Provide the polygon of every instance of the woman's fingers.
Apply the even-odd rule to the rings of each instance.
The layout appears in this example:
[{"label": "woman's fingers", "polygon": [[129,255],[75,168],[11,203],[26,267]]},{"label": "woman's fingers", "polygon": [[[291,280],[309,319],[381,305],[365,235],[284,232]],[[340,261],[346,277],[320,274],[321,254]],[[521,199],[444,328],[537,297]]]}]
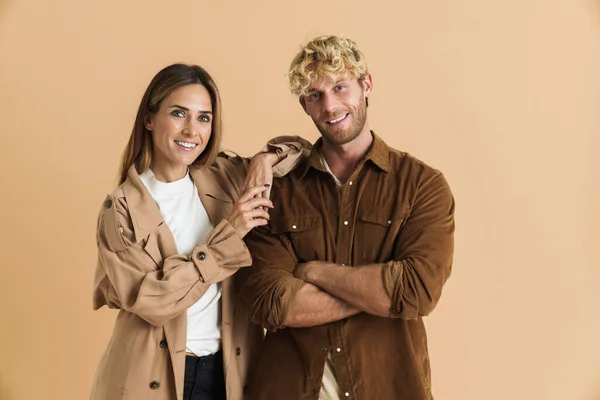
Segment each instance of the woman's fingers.
[{"label": "woman's fingers", "polygon": [[274,208],[272,203],[269,199],[262,197],[255,197],[243,202],[238,203],[240,204],[241,211],[245,211],[252,210],[258,207]]},{"label": "woman's fingers", "polygon": [[266,185],[261,185],[253,186],[245,190],[242,194],[238,200],[239,201],[237,202],[244,203],[261,193],[269,189],[270,188],[270,184],[264,184]]},{"label": "woman's fingers", "polygon": [[266,211],[262,208],[255,208],[255,209],[248,211],[244,212],[244,217],[248,219],[254,219],[259,218],[264,219],[269,221],[270,217],[267,211]]}]

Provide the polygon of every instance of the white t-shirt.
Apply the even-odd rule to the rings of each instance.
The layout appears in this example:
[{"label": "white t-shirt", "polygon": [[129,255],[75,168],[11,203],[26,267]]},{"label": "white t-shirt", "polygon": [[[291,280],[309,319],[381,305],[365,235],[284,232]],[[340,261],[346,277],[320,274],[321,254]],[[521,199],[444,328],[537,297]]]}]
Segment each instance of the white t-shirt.
[{"label": "white t-shirt", "polygon": [[[188,171],[185,177],[177,181],[168,183],[157,181],[152,171],[148,169],[139,176],[158,205],[163,218],[173,234],[179,254],[190,255],[195,247],[204,243],[214,228],[202,203],[195,185]],[[221,290],[220,284],[211,284],[201,298],[187,310],[187,330],[186,351],[202,356],[217,352],[220,348],[221,334],[220,308]]]}]

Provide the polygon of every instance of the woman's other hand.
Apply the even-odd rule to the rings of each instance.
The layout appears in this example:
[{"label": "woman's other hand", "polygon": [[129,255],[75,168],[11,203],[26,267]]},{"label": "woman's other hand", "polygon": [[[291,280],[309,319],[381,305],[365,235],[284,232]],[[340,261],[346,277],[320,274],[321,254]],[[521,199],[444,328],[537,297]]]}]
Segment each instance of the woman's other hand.
[{"label": "woman's other hand", "polygon": [[273,203],[267,198],[260,195],[271,188],[269,183],[252,186],[245,190],[235,204],[233,209],[227,218],[226,218],[233,227],[240,238],[242,238],[252,229],[257,226],[266,225],[269,219],[268,209],[273,207]]}]

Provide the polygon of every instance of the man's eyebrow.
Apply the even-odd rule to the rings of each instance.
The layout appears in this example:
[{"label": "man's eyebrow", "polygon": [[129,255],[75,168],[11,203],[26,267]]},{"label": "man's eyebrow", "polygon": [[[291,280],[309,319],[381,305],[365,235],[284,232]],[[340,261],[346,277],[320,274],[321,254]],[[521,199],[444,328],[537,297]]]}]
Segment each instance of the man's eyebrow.
[{"label": "man's eyebrow", "polygon": [[[189,111],[189,108],[176,104],[170,106],[167,108],[179,108],[185,111]],[[205,113],[212,114],[212,111],[206,110],[200,110],[201,113]]]}]

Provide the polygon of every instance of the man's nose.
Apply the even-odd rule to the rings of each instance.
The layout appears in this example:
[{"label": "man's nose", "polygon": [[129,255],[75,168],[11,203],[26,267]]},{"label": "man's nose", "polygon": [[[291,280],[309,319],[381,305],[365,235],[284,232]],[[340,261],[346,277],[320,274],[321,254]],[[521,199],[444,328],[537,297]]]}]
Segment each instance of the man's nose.
[{"label": "man's nose", "polygon": [[337,108],[339,103],[335,97],[335,96],[324,94],[323,97],[322,101],[323,111],[327,112],[328,113],[334,113]]}]

